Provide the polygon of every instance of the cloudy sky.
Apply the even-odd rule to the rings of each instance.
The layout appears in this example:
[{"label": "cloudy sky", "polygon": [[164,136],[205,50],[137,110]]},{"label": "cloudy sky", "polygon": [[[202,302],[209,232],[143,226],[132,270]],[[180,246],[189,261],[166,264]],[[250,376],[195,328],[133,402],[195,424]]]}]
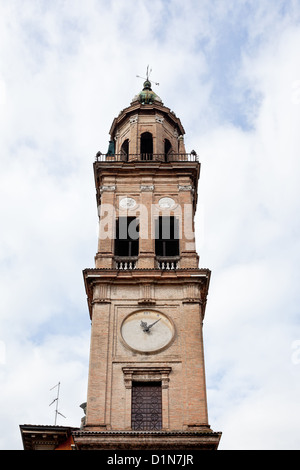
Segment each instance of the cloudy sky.
[{"label": "cloudy sky", "polygon": [[0,394],[0,449],[22,449],[19,424],[54,424],[54,406],[48,407],[55,397],[54,385],[61,381],[59,409],[66,417],[57,419],[60,425],[79,426],[82,413],[79,405],[86,400],[90,327],[82,274],[84,268],[93,267],[97,244],[97,213],[92,166],[96,152],[107,150],[111,122],[141,88],[147,65],[152,67],[151,78],[161,84],[154,88],[165,104],[179,116],[186,131],[186,149],[198,151],[201,163],[197,220],[197,245],[201,266],[213,270],[204,327],[209,419],[212,429],[223,433],[220,449],[300,449],[300,330],[299,326],[300,198],[299,182],[300,174],[300,0],[110,0],[0,0],[0,222]]}]

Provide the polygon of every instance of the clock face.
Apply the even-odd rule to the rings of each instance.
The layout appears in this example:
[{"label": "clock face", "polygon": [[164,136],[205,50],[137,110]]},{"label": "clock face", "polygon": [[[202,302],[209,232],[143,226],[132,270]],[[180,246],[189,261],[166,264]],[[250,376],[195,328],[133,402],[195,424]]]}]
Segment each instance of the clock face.
[{"label": "clock face", "polygon": [[142,353],[153,353],[158,352],[164,349],[170,344],[173,339],[175,330],[173,324],[167,316],[159,312],[152,310],[141,310],[143,311],[134,312],[125,318],[121,326],[121,335],[123,340],[127,346],[134,351]]}]

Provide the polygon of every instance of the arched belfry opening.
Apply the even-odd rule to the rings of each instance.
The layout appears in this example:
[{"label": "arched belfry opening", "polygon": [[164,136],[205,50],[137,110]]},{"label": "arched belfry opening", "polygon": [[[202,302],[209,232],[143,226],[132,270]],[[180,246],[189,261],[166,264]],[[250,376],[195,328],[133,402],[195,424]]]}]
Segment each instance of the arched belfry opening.
[{"label": "arched belfry opening", "polygon": [[165,160],[167,163],[168,159],[168,156],[172,149],[172,147],[171,142],[167,139],[165,139],[164,144],[164,150]]},{"label": "arched belfry opening", "polygon": [[141,134],[140,143],[140,149],[141,159],[144,160],[152,160],[153,158],[153,137],[151,133],[149,132],[145,132]]},{"label": "arched belfry opening", "polygon": [[121,159],[124,161],[128,161],[129,149],[129,139],[126,139],[123,143],[121,147]]}]

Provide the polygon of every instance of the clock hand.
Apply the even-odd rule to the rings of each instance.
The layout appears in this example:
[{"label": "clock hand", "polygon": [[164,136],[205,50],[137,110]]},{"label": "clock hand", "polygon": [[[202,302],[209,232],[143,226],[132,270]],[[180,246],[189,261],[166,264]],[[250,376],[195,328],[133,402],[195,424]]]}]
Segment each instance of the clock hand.
[{"label": "clock hand", "polygon": [[142,321],[142,319],[140,325],[142,328],[144,332],[149,332],[150,328],[160,320],[159,318],[158,320],[157,320],[151,324],[149,325],[147,325],[147,323]]},{"label": "clock hand", "polygon": [[159,321],[160,321],[160,318],[153,323],[148,326],[148,330],[149,329],[155,324]]},{"label": "clock hand", "polygon": [[145,333],[145,331],[149,331],[148,328],[149,328],[146,322],[143,322],[142,319],[140,325]]}]

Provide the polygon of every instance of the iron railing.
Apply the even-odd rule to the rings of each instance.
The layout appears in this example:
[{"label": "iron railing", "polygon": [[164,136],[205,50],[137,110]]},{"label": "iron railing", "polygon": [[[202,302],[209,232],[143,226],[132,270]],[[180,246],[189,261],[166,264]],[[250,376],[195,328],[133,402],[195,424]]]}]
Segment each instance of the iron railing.
[{"label": "iron railing", "polygon": [[150,153],[134,154],[103,154],[99,151],[96,155],[96,162],[134,162],[138,161],[150,163],[148,162],[198,162],[198,158],[197,153],[193,151],[190,153],[181,153],[159,154]]}]

